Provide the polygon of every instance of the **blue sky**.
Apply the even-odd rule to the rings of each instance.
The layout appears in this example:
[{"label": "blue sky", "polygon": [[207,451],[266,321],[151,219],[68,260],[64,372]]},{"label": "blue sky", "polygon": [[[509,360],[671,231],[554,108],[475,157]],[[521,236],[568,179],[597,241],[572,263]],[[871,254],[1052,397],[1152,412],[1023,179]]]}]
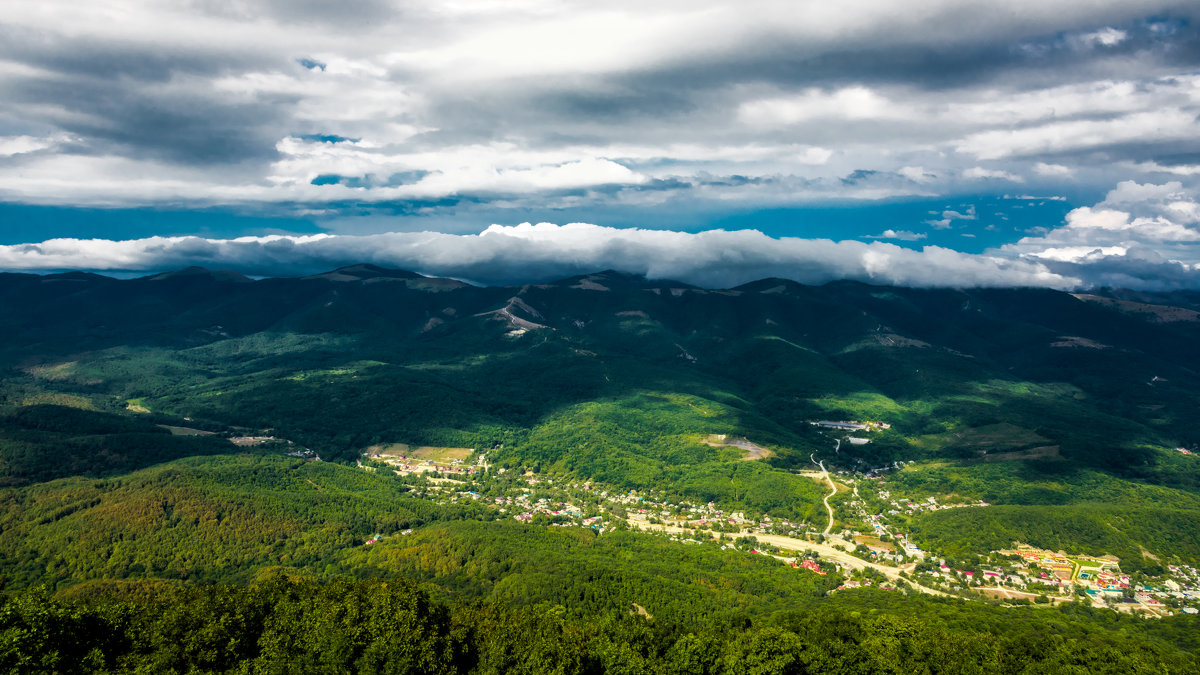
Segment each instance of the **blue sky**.
[{"label": "blue sky", "polygon": [[[290,274],[361,259],[491,282],[531,281],[594,264],[718,285],[765,271],[811,282],[848,277],[885,284],[1200,287],[1200,30],[1194,1],[978,2],[793,1],[608,3],[537,0],[462,0],[452,3],[409,3],[380,0],[195,2],[47,0],[6,9],[0,30],[0,269],[38,271],[78,269],[132,273],[194,263],[266,274]],[[747,237],[699,236],[714,230],[751,231]]]}]

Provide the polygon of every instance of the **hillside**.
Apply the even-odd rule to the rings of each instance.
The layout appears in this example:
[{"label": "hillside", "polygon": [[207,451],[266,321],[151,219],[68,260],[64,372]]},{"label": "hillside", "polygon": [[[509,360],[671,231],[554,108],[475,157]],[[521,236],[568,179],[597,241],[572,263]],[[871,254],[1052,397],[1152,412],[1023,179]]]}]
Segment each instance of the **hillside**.
[{"label": "hillside", "polygon": [[[1074,557],[1075,575],[1094,558],[1112,556],[1142,584],[1183,583],[1200,558],[1200,459],[1182,451],[1200,446],[1194,413],[1200,403],[1200,318],[1190,297],[1105,290],[1083,295],[1031,289],[909,289],[840,282],[815,287],[769,278],[732,289],[709,289],[609,272],[520,287],[481,287],[362,264],[304,278],[254,279],[196,268],[125,281],[82,273],[0,276],[0,456],[0,573],[10,589],[46,586],[70,606],[97,587],[103,605],[119,580],[142,594],[183,593],[195,582],[230,583],[234,596],[270,575],[298,576],[312,595],[336,580],[402,578],[457,615],[473,601],[508,607],[559,607],[566,631],[582,630],[591,617],[638,607],[669,633],[709,618],[729,623],[709,630],[709,663],[751,636],[737,622],[770,617],[771,630],[800,630],[786,612],[835,605],[849,612],[884,602],[886,616],[950,617],[953,595],[995,612],[963,572],[995,569],[1015,580],[1020,567],[1004,552],[1020,543]],[[1070,584],[1034,581],[1008,605],[1052,598],[1062,616],[1085,646],[1101,620],[1075,602]],[[909,610],[850,590],[863,584],[908,592]],[[805,555],[827,567],[828,577],[792,568]],[[1195,644],[1142,636],[1188,656]],[[1183,594],[1159,615],[1193,602]],[[642,651],[643,663],[676,657]],[[590,651],[579,663],[615,658]],[[1128,610],[1117,598],[1090,602]],[[980,665],[997,654],[973,652]]]}]

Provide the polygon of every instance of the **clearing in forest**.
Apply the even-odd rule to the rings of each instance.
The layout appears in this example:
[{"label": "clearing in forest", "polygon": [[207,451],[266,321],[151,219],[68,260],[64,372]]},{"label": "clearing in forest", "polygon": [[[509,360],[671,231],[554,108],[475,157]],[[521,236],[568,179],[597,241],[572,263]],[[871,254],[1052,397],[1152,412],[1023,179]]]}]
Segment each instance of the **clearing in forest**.
[{"label": "clearing in forest", "polygon": [[442,447],[434,446],[413,446],[403,443],[393,443],[370,446],[367,450],[368,457],[383,459],[404,457],[410,460],[425,461],[431,461],[437,464],[449,464],[456,460],[465,461],[474,450],[470,448]]},{"label": "clearing in forest", "polygon": [[750,461],[766,459],[776,455],[773,451],[750,441],[744,438],[736,438],[732,439],[723,434],[711,434],[703,441],[708,445],[715,447],[734,447],[743,451],[742,460]]}]

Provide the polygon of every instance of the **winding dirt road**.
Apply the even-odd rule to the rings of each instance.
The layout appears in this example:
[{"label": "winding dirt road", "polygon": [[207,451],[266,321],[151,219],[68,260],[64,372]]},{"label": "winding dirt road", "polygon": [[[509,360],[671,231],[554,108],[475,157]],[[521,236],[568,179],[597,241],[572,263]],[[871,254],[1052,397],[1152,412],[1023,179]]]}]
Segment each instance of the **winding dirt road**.
[{"label": "winding dirt road", "polygon": [[824,497],[823,501],[828,513],[828,523],[822,534],[827,537],[830,536],[834,522],[834,511],[828,500],[837,493],[836,487],[822,461],[818,462],[815,458],[813,454],[810,454],[810,460],[815,464],[820,467],[823,478],[828,481],[831,492]]}]

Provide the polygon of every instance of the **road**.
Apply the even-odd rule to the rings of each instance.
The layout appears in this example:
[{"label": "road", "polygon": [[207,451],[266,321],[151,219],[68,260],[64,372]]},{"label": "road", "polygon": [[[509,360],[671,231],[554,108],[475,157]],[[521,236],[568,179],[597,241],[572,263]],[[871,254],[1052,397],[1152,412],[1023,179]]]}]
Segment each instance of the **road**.
[{"label": "road", "polygon": [[828,523],[822,534],[827,537],[830,536],[834,522],[834,511],[828,500],[837,493],[836,487],[822,461],[818,462],[815,458],[813,454],[810,454],[810,460],[820,467],[823,477],[828,481],[831,492],[824,497],[823,501],[828,513]]},{"label": "road", "polygon": [[[753,536],[760,542],[786,550],[801,552],[811,551],[826,559],[831,560],[840,565],[854,569],[871,569],[894,581],[901,579],[900,572],[910,573],[915,567],[915,563],[899,568],[886,566],[861,559],[829,544],[822,544],[780,535],[757,534],[743,529],[736,536]],[[665,524],[657,525],[649,524],[644,521],[629,520],[631,527],[670,534],[685,534],[706,533],[715,538],[719,537],[719,533],[684,528]],[[915,583],[905,578],[904,582],[916,590],[930,595],[943,596],[947,594]],[[834,540],[844,545],[854,545],[834,536]]]}]

